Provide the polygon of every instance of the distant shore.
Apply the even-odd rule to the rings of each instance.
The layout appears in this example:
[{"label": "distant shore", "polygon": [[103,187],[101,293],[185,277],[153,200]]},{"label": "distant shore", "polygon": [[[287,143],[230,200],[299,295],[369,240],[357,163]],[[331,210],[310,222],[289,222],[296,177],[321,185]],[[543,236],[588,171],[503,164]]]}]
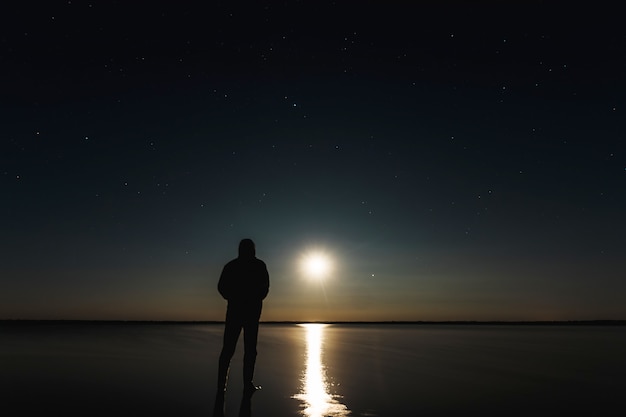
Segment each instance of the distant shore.
[{"label": "distant shore", "polygon": [[[343,325],[470,325],[474,326],[479,325],[491,326],[498,325],[508,325],[522,326],[526,325],[541,326],[626,326],[626,320],[570,320],[548,321],[464,321],[460,320],[458,321],[308,321],[261,321],[261,325],[290,325],[311,323]],[[222,321],[177,321],[155,320],[44,320],[22,319],[5,319],[0,321],[0,325],[40,325],[44,324],[53,325],[68,325],[77,324],[100,325],[219,325],[225,323]]]}]

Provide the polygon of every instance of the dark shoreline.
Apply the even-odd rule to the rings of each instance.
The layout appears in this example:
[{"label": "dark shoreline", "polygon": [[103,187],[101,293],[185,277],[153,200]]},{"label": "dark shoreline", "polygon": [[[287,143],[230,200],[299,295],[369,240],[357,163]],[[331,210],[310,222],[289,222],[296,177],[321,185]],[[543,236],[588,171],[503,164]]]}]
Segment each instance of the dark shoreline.
[{"label": "dark shoreline", "polygon": [[[483,326],[626,326],[626,320],[572,320],[568,321],[316,321],[312,322],[298,321],[260,321],[264,325],[288,325],[310,323],[346,325],[423,325],[427,326],[434,325],[460,325]],[[7,320],[0,320],[0,326],[3,325],[219,325],[225,323],[222,321],[164,321],[155,320],[151,321],[133,320],[32,320],[11,319]]]}]

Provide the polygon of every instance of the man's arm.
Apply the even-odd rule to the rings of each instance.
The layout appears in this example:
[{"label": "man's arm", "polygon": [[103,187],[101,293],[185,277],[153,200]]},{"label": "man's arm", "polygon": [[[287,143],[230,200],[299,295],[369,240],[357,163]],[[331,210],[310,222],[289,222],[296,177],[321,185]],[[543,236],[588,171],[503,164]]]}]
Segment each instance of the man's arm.
[{"label": "man's arm", "polygon": [[227,300],[231,297],[232,293],[231,288],[231,282],[228,264],[223,268],[218,283],[218,290],[222,297]]},{"label": "man's arm", "polygon": [[269,274],[266,266],[265,263],[262,263],[263,267],[262,269],[263,271],[262,282],[263,284],[261,288],[261,299],[265,299],[268,294],[269,290]]}]

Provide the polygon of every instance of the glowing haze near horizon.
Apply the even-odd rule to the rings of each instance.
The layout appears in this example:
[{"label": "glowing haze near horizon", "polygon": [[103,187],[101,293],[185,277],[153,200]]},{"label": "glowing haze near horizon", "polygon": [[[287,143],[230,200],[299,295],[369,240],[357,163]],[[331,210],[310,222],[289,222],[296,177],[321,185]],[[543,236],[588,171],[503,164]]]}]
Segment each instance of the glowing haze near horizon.
[{"label": "glowing haze near horizon", "polygon": [[[2,6],[0,36],[1,129],[0,170],[0,319],[58,319],[222,320],[226,306],[215,289],[222,266],[235,256],[240,238],[254,238],[258,256],[268,264],[272,284],[262,318],[266,320],[487,320],[625,319],[626,187],[626,53],[626,30],[617,12],[537,2],[435,2],[275,2],[203,5],[166,2],[24,2]],[[328,257],[303,270],[301,259],[313,251]]]}]

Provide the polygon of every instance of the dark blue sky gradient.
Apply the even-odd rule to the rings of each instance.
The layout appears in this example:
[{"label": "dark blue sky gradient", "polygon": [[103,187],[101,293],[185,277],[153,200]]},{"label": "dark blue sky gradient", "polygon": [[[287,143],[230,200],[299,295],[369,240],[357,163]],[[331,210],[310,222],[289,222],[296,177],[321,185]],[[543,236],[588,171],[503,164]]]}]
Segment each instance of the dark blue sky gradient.
[{"label": "dark blue sky gradient", "polygon": [[[1,7],[0,42],[1,123],[0,182],[3,198],[0,207],[0,318],[219,320],[225,308],[215,288],[222,265],[236,255],[237,242],[246,236],[256,240],[258,256],[267,262],[272,284],[263,319],[270,320],[454,320],[625,319],[626,195],[626,31],[615,10],[592,6],[581,8],[565,2],[345,2],[313,1],[217,3],[204,2],[27,1]],[[298,272],[297,259],[312,247],[328,252],[337,262],[332,276],[322,282],[309,282]]]}]

